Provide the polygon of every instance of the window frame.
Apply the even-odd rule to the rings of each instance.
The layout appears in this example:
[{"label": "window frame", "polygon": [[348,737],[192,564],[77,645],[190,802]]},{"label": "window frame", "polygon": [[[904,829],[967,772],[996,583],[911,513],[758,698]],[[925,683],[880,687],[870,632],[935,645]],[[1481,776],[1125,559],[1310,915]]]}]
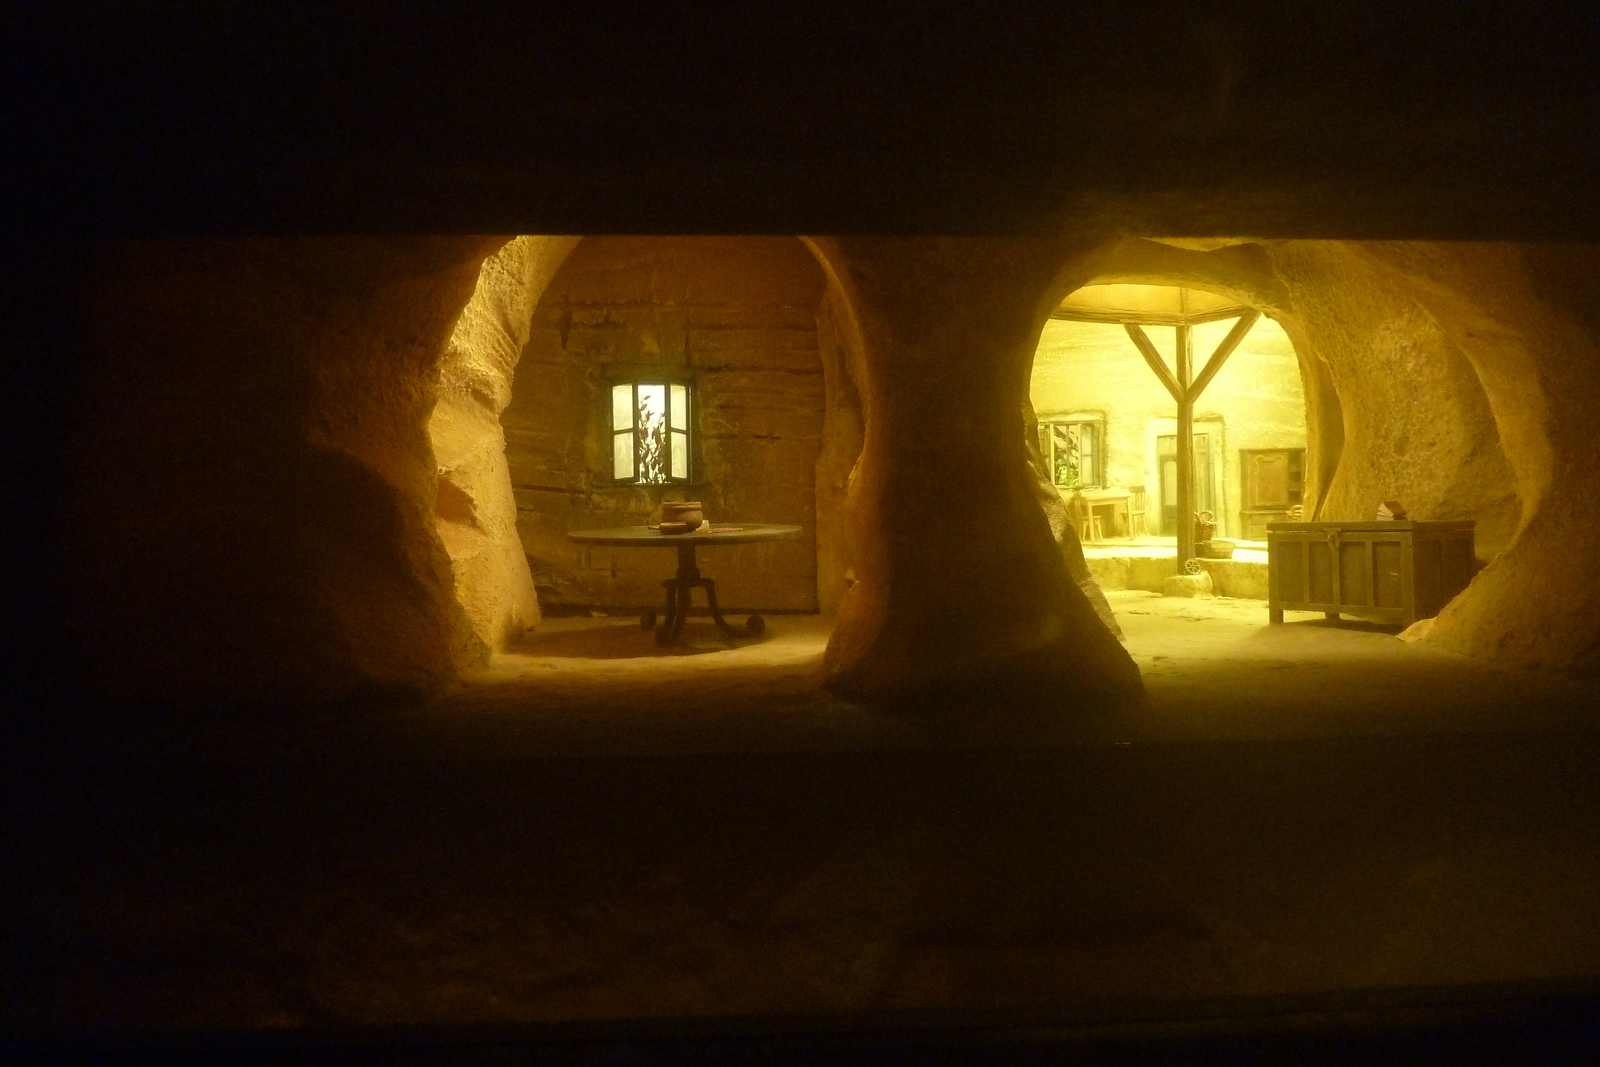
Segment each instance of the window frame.
[{"label": "window frame", "polygon": [[[606,376],[605,403],[606,446],[604,450],[606,469],[611,484],[631,486],[679,486],[693,484],[697,472],[697,434],[695,425],[699,401],[694,379],[690,375],[665,371],[613,367]],[[662,477],[658,480],[645,480],[641,473],[643,430],[639,423],[640,387],[661,386],[664,409],[662,413],[664,455],[661,461]],[[633,447],[633,475],[620,477],[617,472],[617,438],[631,434]],[[616,389],[630,388],[633,420],[628,426],[617,427]],[[680,387],[683,391],[683,406],[688,410],[677,427],[674,391]],[[680,448],[683,460],[681,475],[672,474]]]},{"label": "window frame", "polygon": [[[1053,486],[1059,490],[1103,489],[1107,487],[1106,418],[1102,413],[1083,412],[1067,415],[1046,417],[1038,419],[1040,448]],[[1080,478],[1077,484],[1064,484],[1059,481],[1057,461],[1056,428],[1073,426],[1088,427],[1092,435],[1091,479]]]}]

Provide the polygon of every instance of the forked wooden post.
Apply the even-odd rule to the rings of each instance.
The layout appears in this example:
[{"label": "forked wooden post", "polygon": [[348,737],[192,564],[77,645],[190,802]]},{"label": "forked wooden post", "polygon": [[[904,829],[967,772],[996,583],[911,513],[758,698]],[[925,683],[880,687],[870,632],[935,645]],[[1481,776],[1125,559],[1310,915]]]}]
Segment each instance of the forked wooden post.
[{"label": "forked wooden post", "polygon": [[[1193,415],[1195,403],[1231,354],[1259,319],[1260,312],[1248,309],[1240,309],[1238,320],[1212,354],[1198,377],[1192,377],[1192,325],[1187,322],[1176,322],[1176,367],[1169,369],[1138,321],[1123,321],[1125,330],[1151,369],[1173,397],[1177,407],[1177,483],[1176,490],[1177,502],[1176,557],[1180,565],[1195,556]],[[1214,312],[1205,321],[1216,321]]]}]

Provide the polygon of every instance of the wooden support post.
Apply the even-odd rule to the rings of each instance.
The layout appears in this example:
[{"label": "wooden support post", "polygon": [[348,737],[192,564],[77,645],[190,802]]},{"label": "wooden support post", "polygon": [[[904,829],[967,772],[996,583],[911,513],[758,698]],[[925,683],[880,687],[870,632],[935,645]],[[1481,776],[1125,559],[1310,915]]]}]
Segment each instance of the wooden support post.
[{"label": "wooden support post", "polygon": [[1161,356],[1138,323],[1124,323],[1125,330],[1153,372],[1172,396],[1175,402],[1181,404],[1184,391],[1165,364]]},{"label": "wooden support post", "polygon": [[1194,520],[1193,513],[1194,491],[1193,420],[1194,398],[1191,394],[1192,341],[1191,328],[1187,325],[1178,325],[1176,329],[1175,377],[1180,391],[1177,416],[1177,506],[1176,555],[1180,568],[1195,555]]},{"label": "wooden support post", "polygon": [[[1260,317],[1260,312],[1248,309],[1230,310],[1228,314],[1239,314],[1239,319],[1211,356],[1198,377],[1192,375],[1193,358],[1191,325],[1187,322],[1176,324],[1176,374],[1168,368],[1138,322],[1128,319],[1122,321],[1127,333],[1151,369],[1173,397],[1177,407],[1177,507],[1176,556],[1180,566],[1196,555],[1194,505],[1195,500],[1193,423],[1194,407],[1200,395]],[[1217,321],[1221,315],[1195,316],[1195,321]]]}]

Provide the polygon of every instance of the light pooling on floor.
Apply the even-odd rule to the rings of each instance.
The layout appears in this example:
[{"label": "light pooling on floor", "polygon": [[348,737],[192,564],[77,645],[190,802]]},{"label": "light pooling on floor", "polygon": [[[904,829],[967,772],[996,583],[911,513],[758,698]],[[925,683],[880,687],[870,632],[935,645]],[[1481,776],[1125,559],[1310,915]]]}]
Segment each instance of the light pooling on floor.
[{"label": "light pooling on floor", "polygon": [[[1544,674],[1503,670],[1397,640],[1396,630],[1290,611],[1286,626],[1269,627],[1265,602],[1224,598],[1167,598],[1137,589],[1107,593],[1148,689],[1143,704],[1114,713],[1087,712],[1068,698],[1020,733],[979,713],[959,740],[979,746],[1191,740],[1383,736],[1486,730],[1588,728],[1590,706],[1600,706],[1600,684]],[[777,616],[764,636],[730,648],[706,619],[691,619],[686,648],[662,652],[633,618],[549,620],[548,627],[427,711],[418,722],[430,745],[507,747],[531,753],[790,750],[918,747],[952,740],[906,719],[832,697],[821,689],[821,662],[830,624],[819,616]],[[476,724],[470,735],[454,731],[464,720]]]}]

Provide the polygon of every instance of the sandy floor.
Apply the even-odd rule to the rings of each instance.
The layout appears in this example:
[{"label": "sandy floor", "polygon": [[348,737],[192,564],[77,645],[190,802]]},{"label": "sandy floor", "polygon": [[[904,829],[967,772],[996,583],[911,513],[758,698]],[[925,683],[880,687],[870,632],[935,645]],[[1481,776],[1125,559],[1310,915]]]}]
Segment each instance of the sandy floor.
[{"label": "sandy floor", "polygon": [[[1043,733],[962,736],[958,743],[978,745],[1376,736],[1464,731],[1588,728],[1596,723],[1589,709],[1600,705],[1600,684],[1493,668],[1398,641],[1396,628],[1291,612],[1284,626],[1268,626],[1264,602],[1220,598],[1167,598],[1140,590],[1108,593],[1149,692],[1144,705],[1114,714],[1083,714],[1064,699],[1058,709],[1045,707]],[[760,639],[740,638],[733,648],[705,619],[692,622],[684,648],[661,650],[633,618],[555,618],[479,677],[413,720],[425,734],[449,724],[435,744],[487,744],[502,752],[583,753],[673,751],[823,750],[917,746],[950,740],[932,736],[916,722],[832,698],[820,689],[820,664],[828,633],[826,621],[816,616],[777,616]]]}]

